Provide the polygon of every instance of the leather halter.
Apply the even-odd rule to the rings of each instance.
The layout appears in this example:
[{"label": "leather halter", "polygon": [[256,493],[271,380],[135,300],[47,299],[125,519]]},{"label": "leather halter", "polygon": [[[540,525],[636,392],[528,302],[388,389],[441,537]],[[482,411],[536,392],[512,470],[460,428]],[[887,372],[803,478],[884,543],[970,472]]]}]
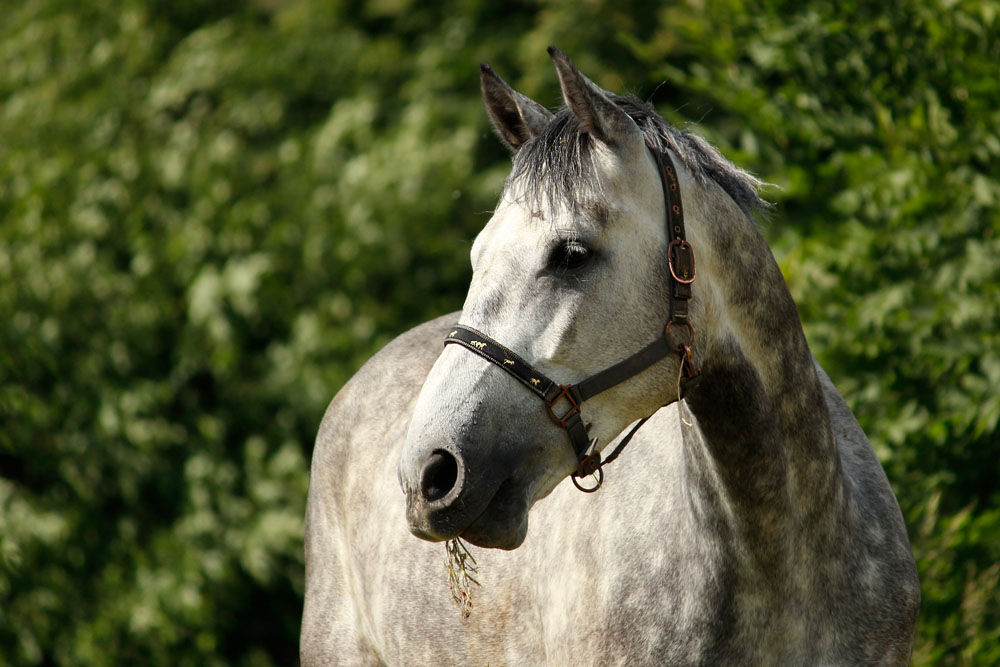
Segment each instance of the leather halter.
[{"label": "leather halter", "polygon": [[[458,344],[501,368],[541,398],[551,419],[567,431],[578,462],[578,469],[572,473],[573,482],[581,491],[594,492],[604,483],[602,466],[616,459],[635,433],[650,417],[645,417],[623,438],[613,452],[604,460],[596,449],[597,439],[590,440],[580,407],[584,402],[602,392],[640,373],[672,353],[678,353],[681,366],[681,399],[689,383],[697,379],[701,369],[693,367],[691,347],[694,339],[694,330],[688,318],[688,300],[692,297],[691,285],[695,278],[695,263],[693,249],[686,239],[678,178],[670,156],[647,145],[659,169],[666,207],[667,245],[667,260],[671,283],[669,299],[670,314],[662,336],[627,358],[573,385],[558,384],[536,369],[529,363],[494,339],[472,328],[455,324],[445,339],[444,344]],[[674,324],[687,327],[688,341],[671,347],[666,336]],[[576,480],[594,474],[598,474],[596,487],[583,487]]]}]

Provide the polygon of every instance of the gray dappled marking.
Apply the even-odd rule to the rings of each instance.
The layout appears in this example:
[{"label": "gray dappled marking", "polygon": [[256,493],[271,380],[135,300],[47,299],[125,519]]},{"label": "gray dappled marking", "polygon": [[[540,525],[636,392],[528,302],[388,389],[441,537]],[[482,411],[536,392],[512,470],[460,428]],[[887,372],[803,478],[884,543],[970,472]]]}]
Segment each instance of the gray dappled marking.
[{"label": "gray dappled marking", "polygon": [[[750,218],[761,206],[754,180],[733,167],[701,140],[674,130],[592,85],[560,52],[553,53],[566,97],[603,138],[594,142],[564,110],[551,119],[484,71],[484,94],[501,137],[518,154],[503,199],[473,248],[474,275],[464,309],[420,326],[390,343],[364,366],[332,401],[317,436],[306,519],[306,590],[301,639],[303,665],[903,665],[908,661],[919,599],[915,568],[899,508],[868,440],[806,344],[796,310],[773,257]],[[698,273],[690,314],[697,333],[694,351],[703,376],[684,401],[656,410],[676,397],[677,359],[672,357],[584,405],[584,415],[605,450],[634,419],[653,413],[595,495],[580,494],[565,479],[575,464],[564,433],[550,422],[537,398],[493,365],[442,340],[455,321],[485,331],[559,382],[574,382],[632,353],[661,331],[665,320],[663,201],[657,176],[643,145],[652,132],[676,158]],[[449,597],[442,545],[414,538],[411,528],[439,540],[461,533],[470,541],[514,550],[474,548],[481,583],[467,619]],[[445,451],[461,464],[452,491],[432,503],[421,494],[421,475],[430,454]],[[567,237],[593,249],[593,259],[577,273],[550,269],[549,257]]]}]

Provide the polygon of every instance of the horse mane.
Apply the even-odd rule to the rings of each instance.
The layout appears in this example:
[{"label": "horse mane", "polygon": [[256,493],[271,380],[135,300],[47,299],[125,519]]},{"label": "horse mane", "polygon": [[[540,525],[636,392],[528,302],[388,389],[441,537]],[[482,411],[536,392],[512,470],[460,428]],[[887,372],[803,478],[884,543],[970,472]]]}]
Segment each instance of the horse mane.
[{"label": "horse mane", "polygon": [[[561,108],[542,133],[525,143],[515,155],[513,168],[507,180],[508,186],[516,181],[527,188],[527,192],[544,197],[547,204],[562,202],[574,207],[581,203],[580,192],[598,191],[591,156],[593,141],[590,135],[581,130],[579,120],[568,108]],[[641,130],[648,145],[660,151],[671,150],[700,184],[712,180],[723,189],[749,218],[754,219],[767,213],[771,205],[760,197],[759,191],[766,183],[734,165],[706,140],[691,132],[676,129],[655,112],[652,107],[635,97],[610,94],[610,98],[631,117]]]}]

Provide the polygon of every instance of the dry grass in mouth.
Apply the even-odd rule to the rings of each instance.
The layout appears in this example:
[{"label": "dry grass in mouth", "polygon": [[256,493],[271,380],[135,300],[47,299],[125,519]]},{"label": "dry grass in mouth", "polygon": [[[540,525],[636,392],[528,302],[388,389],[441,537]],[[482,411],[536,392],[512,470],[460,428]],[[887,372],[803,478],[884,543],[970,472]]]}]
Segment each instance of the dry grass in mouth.
[{"label": "dry grass in mouth", "polygon": [[482,585],[474,578],[478,571],[477,563],[465,543],[458,537],[445,542],[447,554],[446,563],[449,576],[449,582],[452,598],[461,610],[463,617],[467,618],[471,614],[472,606],[472,584],[478,587]]}]

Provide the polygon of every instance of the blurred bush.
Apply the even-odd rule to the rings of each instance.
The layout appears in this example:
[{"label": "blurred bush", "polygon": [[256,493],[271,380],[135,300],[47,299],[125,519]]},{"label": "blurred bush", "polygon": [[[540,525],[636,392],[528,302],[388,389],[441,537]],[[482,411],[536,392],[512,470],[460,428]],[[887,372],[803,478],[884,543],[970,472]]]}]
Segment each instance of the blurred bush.
[{"label": "blurred bush", "polygon": [[0,18],[0,648],[10,664],[286,664],[295,662],[302,591],[302,520],[312,439],[328,399],[372,352],[407,327],[460,306],[469,277],[468,250],[497,196],[510,161],[489,131],[478,98],[478,61],[489,61],[524,93],[555,106],[558,87],[543,48],[556,42],[604,87],[646,97],[679,126],[693,125],[733,159],[778,185],[767,193],[780,207],[766,230],[798,303],[812,346],[851,404],[889,473],[907,520],[922,577],[924,599],[915,655],[917,664],[995,664],[1000,661],[1000,436],[1000,207],[999,4],[993,0],[874,2],[694,0],[663,5],[626,1],[525,3],[275,0],[208,2],[26,0],[7,4]]}]

